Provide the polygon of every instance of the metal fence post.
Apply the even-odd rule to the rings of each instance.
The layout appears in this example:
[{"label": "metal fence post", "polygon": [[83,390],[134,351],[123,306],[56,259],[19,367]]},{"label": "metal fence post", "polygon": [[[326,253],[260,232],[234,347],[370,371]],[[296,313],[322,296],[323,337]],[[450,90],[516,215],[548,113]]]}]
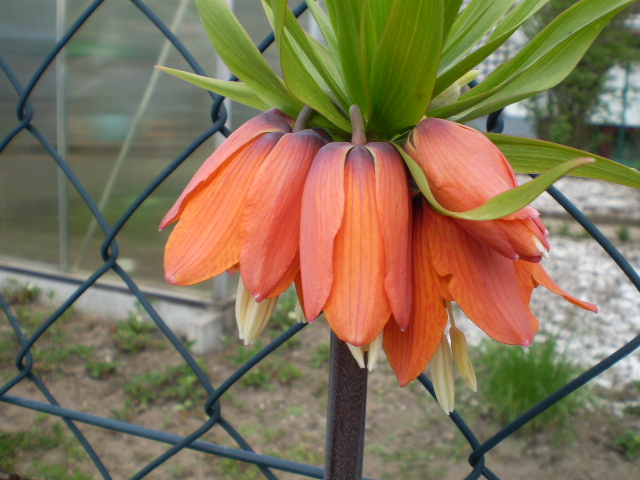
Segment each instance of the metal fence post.
[{"label": "metal fence post", "polygon": [[362,472],[364,452],[364,439],[366,415],[366,405],[368,370],[359,366],[353,357],[346,343],[342,341],[332,332],[330,347],[330,374],[329,378],[325,460],[325,480],[354,480],[362,478]]},{"label": "metal fence post", "polygon": [[[65,48],[56,57],[55,71],[56,79],[56,131],[57,149],[60,155],[64,160],[68,160],[67,104],[66,97],[66,83],[67,73]],[[67,272],[70,266],[69,225],[68,180],[63,171],[58,168],[57,175],[58,210],[59,246],[59,265],[61,271]],[[66,30],[67,0],[57,0],[56,15],[56,41],[60,41]]]}]

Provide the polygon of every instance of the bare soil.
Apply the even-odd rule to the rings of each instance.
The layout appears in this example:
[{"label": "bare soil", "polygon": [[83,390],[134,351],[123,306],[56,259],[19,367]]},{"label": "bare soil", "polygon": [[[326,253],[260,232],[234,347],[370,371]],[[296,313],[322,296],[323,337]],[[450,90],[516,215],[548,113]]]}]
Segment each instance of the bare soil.
[{"label": "bare soil", "polygon": [[[38,341],[35,368],[61,406],[185,436],[204,424],[204,390],[195,383],[179,388],[186,375],[171,380],[178,393],[161,386],[139,382],[142,374],[166,375],[167,370],[182,364],[182,359],[157,331],[140,333],[147,343],[126,353],[116,341],[116,328],[113,323],[72,313],[60,321]],[[222,398],[222,414],[257,451],[322,467],[326,421],[329,329],[321,320],[302,330],[296,337],[265,361],[267,365],[249,381],[239,381]],[[383,358],[369,378],[364,476],[380,479],[432,479],[451,480],[464,479],[472,470],[466,460],[472,449],[437,404],[417,382],[400,389],[388,364]],[[589,410],[578,413],[567,433],[554,428],[533,434],[522,433],[507,439],[487,455],[486,464],[500,479],[639,479],[640,460],[631,461],[615,442],[628,428],[640,432],[640,417],[631,414],[613,415],[609,400],[637,396],[637,390],[595,392]],[[72,478],[77,480],[101,477],[89,459],[59,419],[0,402],[0,439],[12,441],[13,451],[0,441],[0,466],[0,480]],[[114,479],[129,478],[168,448],[163,444],[78,423]],[[244,479],[263,478],[256,467],[186,449],[152,472],[148,479]],[[459,389],[458,409],[482,442],[501,428],[484,401],[480,375],[480,392],[475,395]],[[246,349],[234,338],[224,350],[200,359],[214,387],[221,384],[237,367]],[[18,350],[5,316],[0,317],[0,378],[3,384],[15,374],[14,360]],[[14,306],[31,332],[41,319],[37,313],[52,310],[46,301],[36,306]],[[43,397],[32,383],[25,380],[8,393],[44,402]],[[216,426],[201,438],[222,445],[238,447],[222,428]],[[115,365],[113,369],[99,372],[104,378],[91,378],[87,367],[97,361]],[[293,479],[301,476],[275,471],[278,478]],[[137,380],[141,386],[135,395],[130,388]],[[263,344],[269,341],[269,331],[264,334]]]}]

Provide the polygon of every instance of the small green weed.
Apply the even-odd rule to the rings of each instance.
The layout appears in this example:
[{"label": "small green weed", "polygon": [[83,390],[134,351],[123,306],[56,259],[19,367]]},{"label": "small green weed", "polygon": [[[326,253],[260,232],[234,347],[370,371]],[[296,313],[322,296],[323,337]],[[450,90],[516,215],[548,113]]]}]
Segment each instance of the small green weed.
[{"label": "small green weed", "polygon": [[633,460],[639,456],[640,456],[640,433],[638,433],[633,430],[627,429],[624,434],[616,439],[614,443],[616,446],[621,447],[624,452],[629,460]]},{"label": "small green weed", "polygon": [[241,382],[243,386],[251,386],[266,390],[270,390],[274,388],[274,380],[276,380],[282,385],[290,386],[294,380],[302,376],[302,371],[292,363],[279,357],[275,357],[263,361],[261,364],[255,367],[242,377]]},{"label": "small green weed", "polygon": [[631,233],[629,228],[627,225],[623,225],[618,229],[616,230],[616,234],[619,240],[623,242],[629,241],[631,237]]},{"label": "small green weed", "polygon": [[558,235],[563,236],[571,236],[571,229],[570,224],[565,222],[562,225],[558,231]]},{"label": "small green weed", "polygon": [[268,426],[262,430],[263,437],[267,443],[273,443],[285,437],[286,435],[282,429],[278,429],[274,427]]},{"label": "small green weed", "polygon": [[[58,423],[53,424],[50,428],[39,425],[43,422],[39,422],[40,424],[33,426],[30,430],[12,433],[0,433],[0,471],[11,471],[15,469],[17,459],[27,451],[39,455],[54,449],[61,448],[64,452],[66,458],[77,458],[74,448],[76,447],[75,440],[64,435],[62,426]],[[68,478],[81,480],[92,478],[84,476],[69,476],[68,469],[71,465],[45,464],[35,460],[28,472],[31,478],[47,480],[49,479]],[[66,476],[47,475],[52,472],[62,471],[63,468]]]},{"label": "small green weed", "polygon": [[[579,367],[571,362],[566,356],[556,350],[556,339],[552,338],[543,343],[535,343],[526,349],[519,347],[487,342],[481,352],[481,360],[477,363],[486,369],[481,387],[483,394],[501,422],[508,423],[528,409],[573,379],[580,371]],[[548,426],[569,427],[572,413],[583,405],[586,400],[584,392],[579,390],[538,416],[524,427],[524,431],[529,430],[536,431]]]},{"label": "small green weed", "polygon": [[291,362],[285,360],[279,357],[274,357],[268,364],[268,368],[273,371],[277,380],[284,385],[291,385],[294,380],[302,376],[302,371]]},{"label": "small green weed", "polygon": [[[296,315],[295,311],[297,300],[297,295],[293,289],[289,289],[280,295],[276,308],[268,324],[268,333],[270,338],[274,339],[287,330],[296,323]],[[284,348],[296,348],[301,344],[300,340],[294,336],[283,345]]]},{"label": "small green weed", "polygon": [[0,293],[9,304],[21,304],[25,305],[34,302],[38,297],[41,291],[39,287],[29,282],[21,282],[12,278],[7,278],[0,286]]},{"label": "small green weed", "polygon": [[8,364],[14,357],[18,352],[18,342],[11,338],[0,338],[0,364]]},{"label": "small green weed", "polygon": [[156,328],[155,324],[145,319],[146,313],[140,305],[136,305],[136,311],[129,313],[129,317],[125,320],[117,323],[112,332],[112,337],[117,347],[121,352],[137,354],[143,351],[153,344],[156,339],[154,335]]},{"label": "small green weed", "polygon": [[109,377],[116,373],[117,369],[121,366],[121,363],[117,361],[100,361],[90,360],[85,363],[86,370],[90,377],[97,379],[104,379]]},{"label": "small green weed", "polygon": [[[163,373],[151,372],[138,375],[123,384],[123,390],[127,394],[130,405],[145,409],[155,402],[176,401],[183,409],[190,409],[206,398],[206,392],[200,385],[199,380],[188,365],[184,363],[174,367],[167,367]],[[204,364],[199,362],[200,367],[205,369]]]},{"label": "small green weed", "polygon": [[311,355],[310,364],[313,368],[319,368],[326,365],[329,365],[330,357],[330,342],[325,342],[320,344],[319,344],[313,354]]},{"label": "small green weed", "polygon": [[236,479],[251,480],[259,478],[261,474],[259,470],[256,466],[242,462],[239,462],[232,459],[224,458],[214,465],[215,470],[217,473],[216,478],[220,478],[238,480]]},{"label": "small green weed", "polygon": [[258,341],[253,344],[249,346],[237,345],[235,350],[235,354],[229,354],[225,355],[225,359],[233,366],[241,366],[249,360],[260,351],[263,347],[261,342]]},{"label": "small green weed", "polygon": [[92,480],[94,477],[78,471],[71,472],[68,466],[59,463],[53,464],[47,464],[36,460],[27,470],[27,473],[32,480]]}]

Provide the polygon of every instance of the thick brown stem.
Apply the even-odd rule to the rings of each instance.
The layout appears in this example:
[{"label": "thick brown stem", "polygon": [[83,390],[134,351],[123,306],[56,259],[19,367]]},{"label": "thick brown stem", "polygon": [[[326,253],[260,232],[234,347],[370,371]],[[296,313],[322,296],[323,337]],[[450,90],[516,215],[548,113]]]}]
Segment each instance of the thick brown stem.
[{"label": "thick brown stem", "polygon": [[366,411],[367,381],[368,370],[360,368],[351,353],[347,345],[332,332],[331,336],[330,359],[329,396],[327,422],[325,465],[324,480],[358,480],[362,478],[362,473]]}]

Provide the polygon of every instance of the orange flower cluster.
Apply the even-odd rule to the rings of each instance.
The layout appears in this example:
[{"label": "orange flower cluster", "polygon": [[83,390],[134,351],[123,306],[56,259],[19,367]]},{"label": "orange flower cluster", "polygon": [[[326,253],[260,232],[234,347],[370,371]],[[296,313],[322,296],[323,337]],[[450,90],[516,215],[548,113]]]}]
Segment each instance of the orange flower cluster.
[{"label": "orange flower cluster", "polygon": [[[274,299],[295,282],[306,318],[311,322],[323,311],[332,329],[340,339],[356,347],[381,342],[401,385],[406,385],[422,372],[441,344],[449,321],[450,302],[456,302],[469,318],[495,340],[506,344],[530,345],[539,325],[529,308],[532,290],[540,284],[576,305],[595,312],[597,307],[572,297],[558,287],[538,262],[549,251],[548,233],[531,206],[494,221],[466,221],[436,214],[421,195],[411,195],[410,178],[395,144],[374,141],[363,145],[332,141],[324,132],[310,129],[292,130],[293,120],[273,109],[245,123],[203,164],[159,227],[163,228],[179,219],[166,245],[165,270],[168,282],[181,285],[195,284],[226,271],[239,272],[248,295],[240,295],[240,311],[247,311],[247,301],[265,302]],[[404,149],[423,169],[436,200],[449,211],[465,211],[481,205],[494,196],[517,186],[513,170],[497,147],[476,130],[445,120],[427,117],[413,129]],[[245,330],[244,339],[250,342],[264,326]]]}]

